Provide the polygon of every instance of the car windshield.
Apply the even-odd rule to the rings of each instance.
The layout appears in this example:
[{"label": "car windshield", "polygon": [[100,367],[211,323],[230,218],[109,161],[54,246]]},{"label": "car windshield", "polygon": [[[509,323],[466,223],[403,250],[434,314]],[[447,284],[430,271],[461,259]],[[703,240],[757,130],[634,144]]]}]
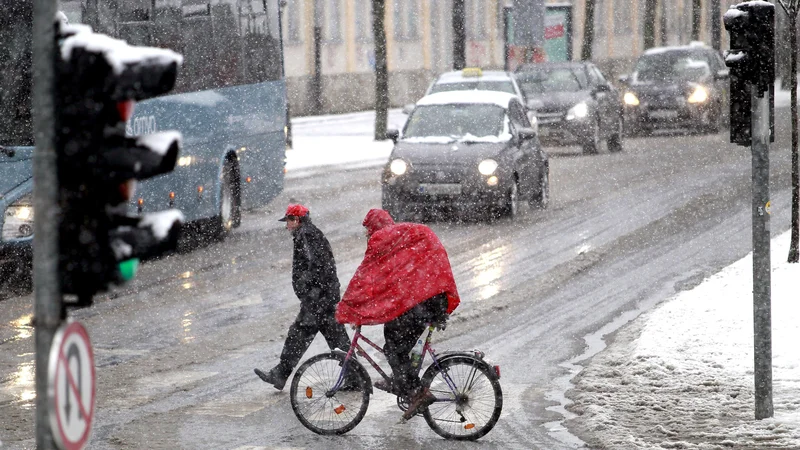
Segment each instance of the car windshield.
[{"label": "car windshield", "polygon": [[688,80],[690,81],[702,79],[710,74],[709,64],[701,55],[693,55],[681,52],[666,52],[647,55],[643,55],[638,61],[635,68],[635,77],[637,81],[677,81]]},{"label": "car windshield", "polygon": [[517,74],[518,81],[521,85],[522,90],[528,95],[539,95],[551,92],[575,92],[586,89],[585,83],[582,83],[575,69],[565,68],[553,68],[522,72]]},{"label": "car windshield", "polygon": [[451,82],[443,83],[437,83],[433,85],[429,93],[430,94],[441,92],[469,90],[482,90],[506,92],[507,93],[516,94],[513,85],[510,81],[505,81],[499,80],[495,81],[476,80],[472,81]]},{"label": "car windshield", "polygon": [[475,137],[500,136],[505,126],[505,109],[497,105],[487,104],[443,104],[441,105],[421,105],[416,107],[409,118],[404,131],[404,139],[415,138],[445,137],[457,139]]}]

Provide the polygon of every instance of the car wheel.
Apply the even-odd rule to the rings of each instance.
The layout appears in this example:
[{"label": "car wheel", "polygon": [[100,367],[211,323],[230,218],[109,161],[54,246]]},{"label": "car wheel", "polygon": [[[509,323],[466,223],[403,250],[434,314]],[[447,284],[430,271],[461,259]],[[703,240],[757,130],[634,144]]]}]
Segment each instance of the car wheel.
[{"label": "car wheel", "polygon": [[540,177],[539,186],[539,190],[537,194],[531,197],[529,203],[532,208],[541,209],[546,209],[549,203],[549,192],[550,188],[549,181],[549,166],[546,165]]},{"label": "car wheel", "polygon": [[594,123],[592,132],[591,141],[584,144],[583,147],[583,154],[597,154],[599,150],[601,144],[599,118]]},{"label": "car wheel", "polygon": [[620,117],[617,122],[616,131],[608,138],[608,146],[609,152],[621,152],[623,149],[623,119]]},{"label": "car wheel", "polygon": [[222,179],[220,185],[220,192],[219,213],[214,220],[214,233],[216,238],[220,240],[224,239],[241,220],[241,205],[238,168],[232,160],[227,160],[223,168]]}]

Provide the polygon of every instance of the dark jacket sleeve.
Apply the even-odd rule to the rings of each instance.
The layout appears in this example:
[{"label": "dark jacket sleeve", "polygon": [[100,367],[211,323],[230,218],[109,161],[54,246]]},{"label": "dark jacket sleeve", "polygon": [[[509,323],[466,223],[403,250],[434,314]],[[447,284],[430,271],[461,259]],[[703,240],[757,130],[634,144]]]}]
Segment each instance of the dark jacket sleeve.
[{"label": "dark jacket sleeve", "polygon": [[338,278],[331,246],[321,231],[311,224],[307,224],[300,230],[295,240],[293,271],[293,286],[296,294],[301,301],[314,304],[325,305],[338,302],[340,296]]}]

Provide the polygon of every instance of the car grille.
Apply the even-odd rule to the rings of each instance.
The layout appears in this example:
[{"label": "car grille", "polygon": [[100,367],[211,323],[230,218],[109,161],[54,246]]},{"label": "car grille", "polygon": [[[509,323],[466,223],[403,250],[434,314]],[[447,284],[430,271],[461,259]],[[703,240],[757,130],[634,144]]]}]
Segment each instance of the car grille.
[{"label": "car grille", "polygon": [[463,182],[465,170],[463,166],[416,166],[414,169],[414,173],[415,177],[419,183],[459,183]]},{"label": "car grille", "polygon": [[559,112],[541,113],[537,112],[537,119],[539,124],[548,124],[560,122],[563,116],[563,112]]}]

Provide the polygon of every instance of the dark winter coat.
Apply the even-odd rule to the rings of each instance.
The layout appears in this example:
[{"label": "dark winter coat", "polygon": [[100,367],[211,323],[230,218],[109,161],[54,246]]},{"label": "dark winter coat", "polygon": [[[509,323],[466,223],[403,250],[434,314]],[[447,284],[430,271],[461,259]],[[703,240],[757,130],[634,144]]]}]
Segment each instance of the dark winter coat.
[{"label": "dark winter coat", "polygon": [[306,217],[299,228],[293,232],[293,245],[292,283],[295,293],[303,305],[315,311],[332,307],[340,300],[340,284],[338,278],[332,249],[327,239],[321,231]]}]

